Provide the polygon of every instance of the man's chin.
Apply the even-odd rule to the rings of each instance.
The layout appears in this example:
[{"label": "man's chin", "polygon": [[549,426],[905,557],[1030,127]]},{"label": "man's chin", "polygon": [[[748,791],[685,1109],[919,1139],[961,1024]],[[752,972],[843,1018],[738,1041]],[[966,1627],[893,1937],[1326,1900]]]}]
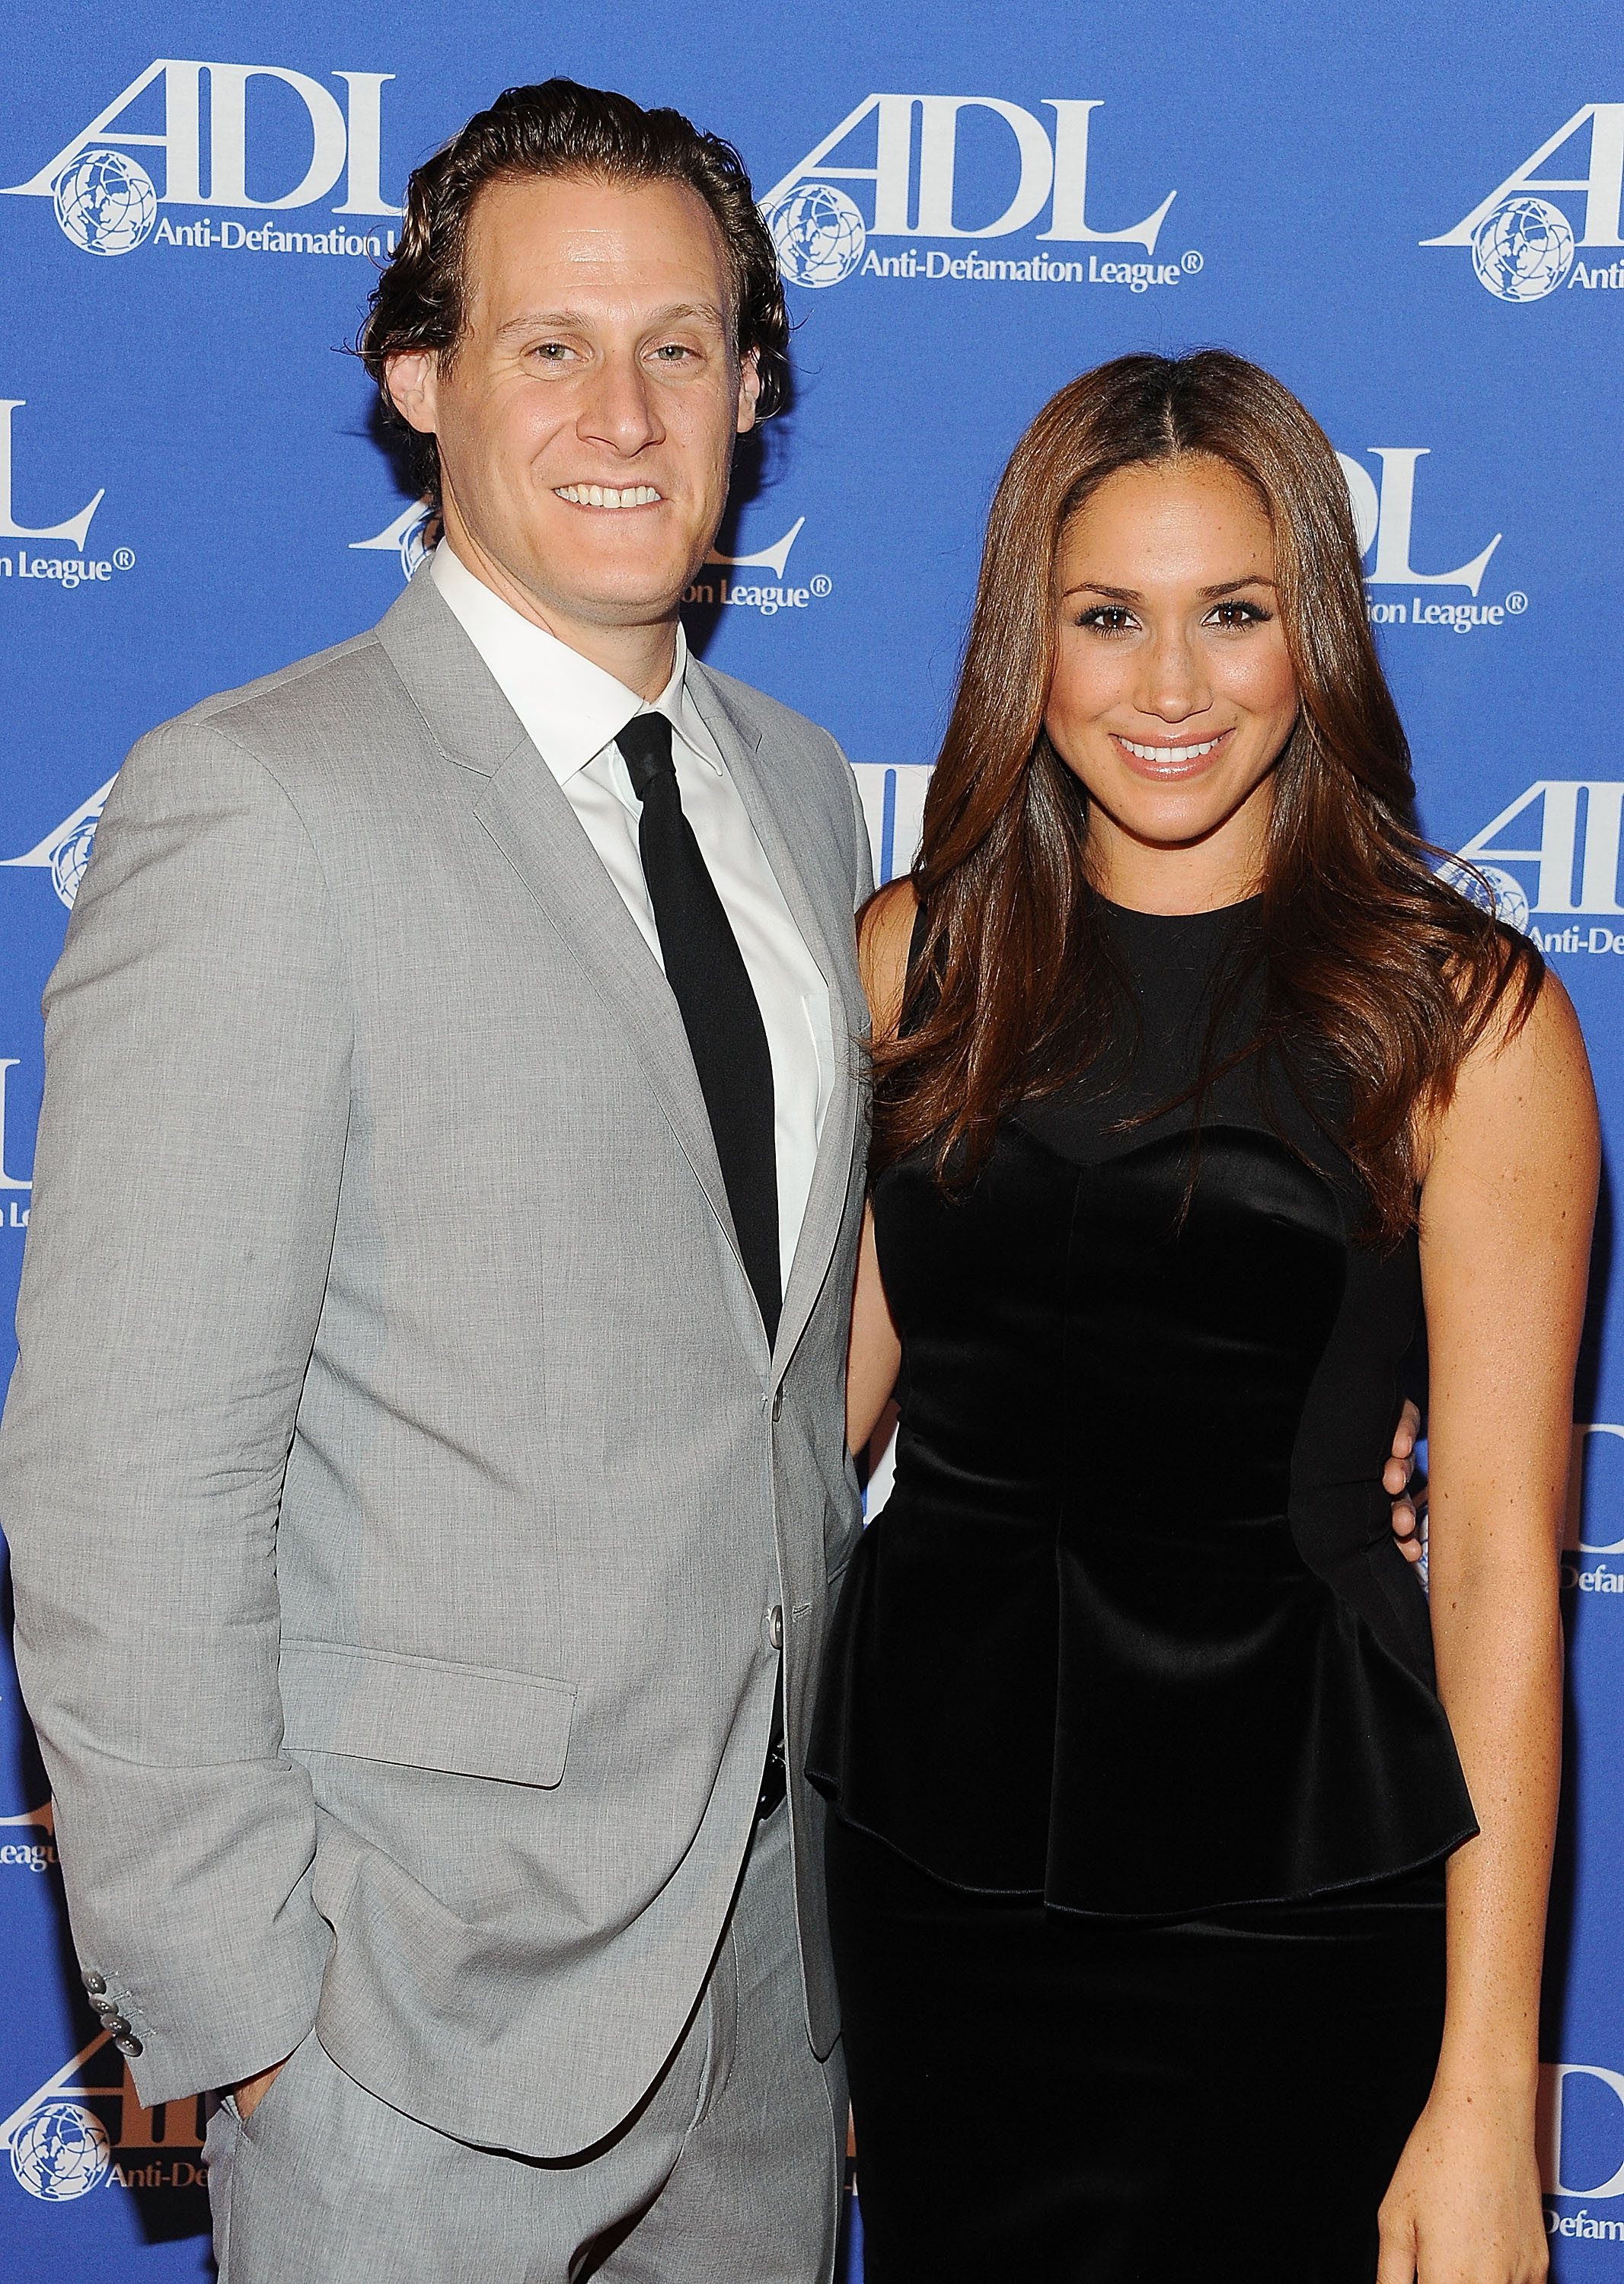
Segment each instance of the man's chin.
[{"label": "man's chin", "polygon": [[585,624],[627,627],[669,621],[683,599],[691,577],[685,567],[662,576],[652,575],[649,567],[597,567],[568,579],[560,579],[556,562],[535,578],[532,589],[543,611]]}]

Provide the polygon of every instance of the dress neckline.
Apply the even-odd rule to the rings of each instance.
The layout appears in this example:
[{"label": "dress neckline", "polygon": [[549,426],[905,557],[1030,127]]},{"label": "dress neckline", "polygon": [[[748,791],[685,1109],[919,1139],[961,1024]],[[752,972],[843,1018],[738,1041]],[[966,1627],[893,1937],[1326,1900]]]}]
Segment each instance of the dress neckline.
[{"label": "dress neckline", "polygon": [[1151,927],[1238,921],[1243,916],[1253,916],[1261,908],[1262,897],[1259,893],[1234,903],[1198,911],[1160,913],[1120,904],[1095,891],[1099,906],[1111,919],[1143,924]]}]

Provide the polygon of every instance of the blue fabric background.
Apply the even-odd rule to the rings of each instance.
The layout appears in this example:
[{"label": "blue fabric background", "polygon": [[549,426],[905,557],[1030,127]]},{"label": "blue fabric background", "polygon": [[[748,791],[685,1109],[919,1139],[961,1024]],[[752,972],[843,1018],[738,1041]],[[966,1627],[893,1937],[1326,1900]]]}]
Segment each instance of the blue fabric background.
[{"label": "blue fabric background", "polygon": [[[691,606],[704,654],[830,724],[859,766],[882,871],[907,864],[964,630],[989,490],[1015,437],[1055,387],[1122,349],[1222,342],[1269,364],[1307,400],[1347,458],[1384,653],[1415,745],[1428,833],[1494,869],[1507,911],[1539,933],[1585,1021],[1613,1147],[1624,1124],[1619,677],[1624,70],[1600,11],[1531,4],[1210,7],[1180,0],[1036,0],[916,11],[668,0],[569,8],[192,4],[131,0],[120,12],[19,0],[0,72],[0,1309],[9,1325],[42,1072],[38,1004],[105,787],[135,736],[182,707],[370,625],[399,591],[418,513],[376,432],[352,338],[410,167],[503,85],[560,72],[679,106],[739,144],[761,194],[775,192],[797,334],[794,406],[742,453],[732,508]],[[192,2106],[144,2113],[79,1999],[55,1869],[47,1791],[9,1665],[0,1666],[0,2268],[44,2284],[168,2284],[209,2267]],[[1561,2277],[1624,2271],[1624,1936],[1615,1903],[1624,1843],[1619,1686],[1624,1657],[1624,1409],[1606,1199],[1577,1412],[1583,1467],[1565,1562],[1573,1730],[1546,2011],[1548,2218]],[[1260,2120],[1259,2227],[1268,2228],[1267,2120]]]}]

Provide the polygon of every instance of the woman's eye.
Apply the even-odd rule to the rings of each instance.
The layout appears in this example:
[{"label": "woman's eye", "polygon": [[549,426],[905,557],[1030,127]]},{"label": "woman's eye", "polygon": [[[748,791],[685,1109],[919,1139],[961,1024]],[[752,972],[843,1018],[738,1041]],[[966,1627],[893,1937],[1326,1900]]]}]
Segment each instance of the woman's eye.
[{"label": "woman's eye", "polygon": [[1213,622],[1227,629],[1265,623],[1269,614],[1256,604],[1242,600],[1221,602],[1212,615]]},{"label": "woman's eye", "polygon": [[1084,612],[1077,622],[1080,627],[1089,628],[1110,635],[1118,634],[1127,630],[1133,624],[1132,614],[1124,606],[1100,606]]}]

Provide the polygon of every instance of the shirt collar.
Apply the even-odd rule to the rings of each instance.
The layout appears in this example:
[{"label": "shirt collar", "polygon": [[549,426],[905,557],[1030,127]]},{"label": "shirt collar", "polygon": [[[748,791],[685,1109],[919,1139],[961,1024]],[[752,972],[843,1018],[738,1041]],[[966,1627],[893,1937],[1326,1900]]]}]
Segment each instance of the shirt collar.
[{"label": "shirt collar", "polygon": [[678,624],[672,676],[660,696],[651,702],[523,615],[480,580],[442,540],[433,555],[431,575],[441,598],[463,627],[560,786],[612,745],[621,729],[636,714],[655,710],[666,716],[686,747],[715,775],[724,774],[721,755],[687,689],[688,649],[684,630]]}]

